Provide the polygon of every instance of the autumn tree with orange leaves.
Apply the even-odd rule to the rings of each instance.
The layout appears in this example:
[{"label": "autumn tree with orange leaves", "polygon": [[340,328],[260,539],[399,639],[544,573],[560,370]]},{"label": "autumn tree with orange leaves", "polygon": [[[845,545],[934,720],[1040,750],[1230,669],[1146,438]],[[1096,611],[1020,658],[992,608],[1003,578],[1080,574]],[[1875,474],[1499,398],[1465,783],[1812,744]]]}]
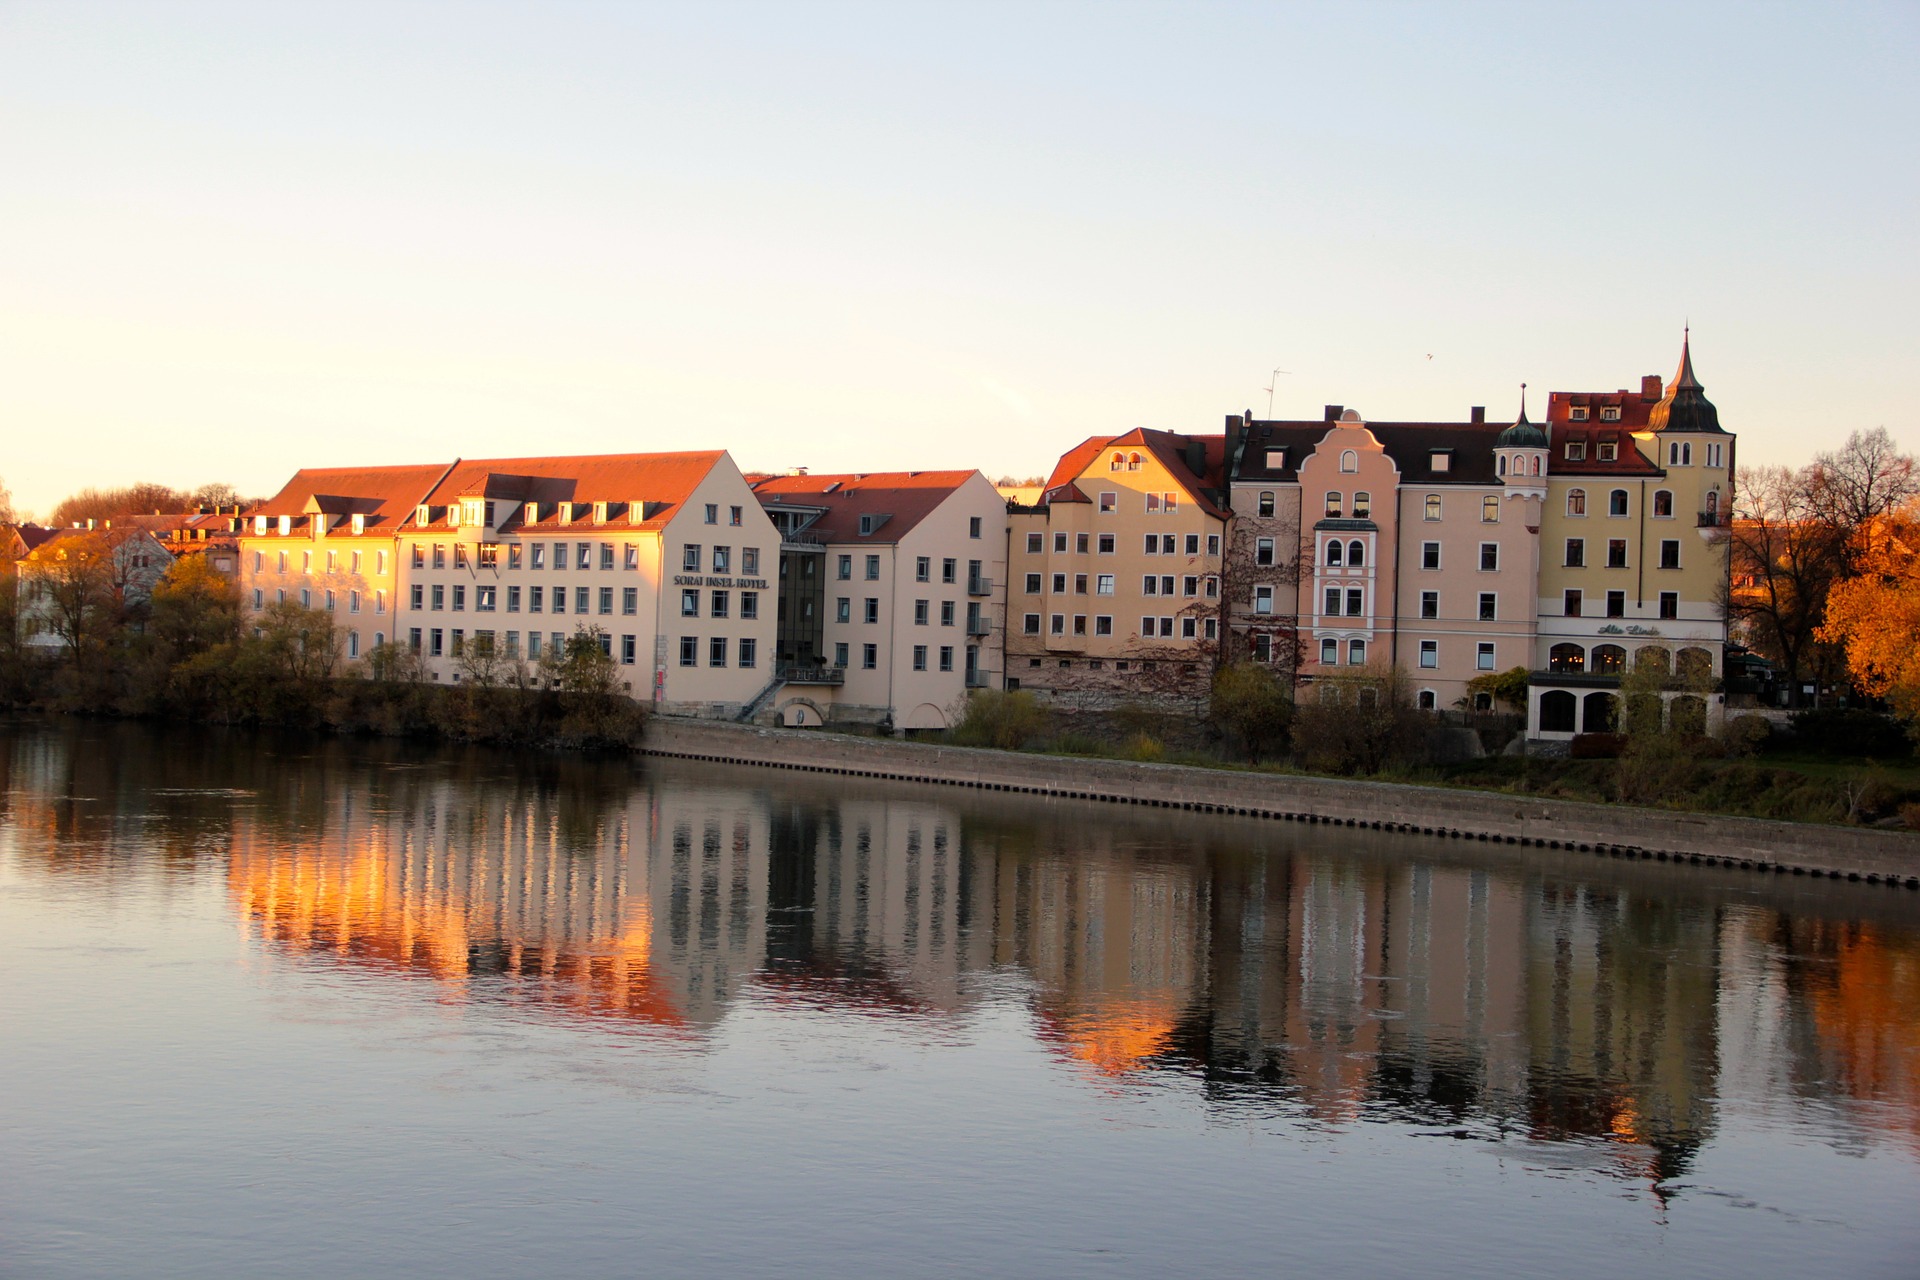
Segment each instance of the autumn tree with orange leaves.
[{"label": "autumn tree with orange leaves", "polygon": [[1886,700],[1920,743],[1920,501],[1915,501],[1863,527],[1856,538],[1858,573],[1836,584],[1830,594],[1819,639],[1842,647],[1850,675],[1861,691]]}]

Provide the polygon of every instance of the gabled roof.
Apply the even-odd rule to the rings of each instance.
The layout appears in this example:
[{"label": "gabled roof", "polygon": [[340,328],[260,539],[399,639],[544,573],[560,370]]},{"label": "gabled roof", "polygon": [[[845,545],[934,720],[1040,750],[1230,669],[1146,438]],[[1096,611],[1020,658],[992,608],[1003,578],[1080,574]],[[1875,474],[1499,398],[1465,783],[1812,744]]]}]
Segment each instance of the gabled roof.
[{"label": "gabled roof", "polygon": [[[929,471],[919,472],[816,474],[764,477],[754,484],[754,492],[764,505],[792,505],[824,508],[824,513],[805,530],[828,543],[896,543],[970,480],[981,473],[974,471]],[[861,517],[888,517],[865,535],[860,534]]]},{"label": "gabled roof", "polygon": [[47,530],[47,536],[42,538],[27,552],[26,559],[32,562],[41,562],[60,557],[65,545],[84,540],[93,540],[102,545],[116,547],[131,539],[144,539],[154,544],[157,549],[164,551],[165,547],[146,530],[132,524],[118,523],[110,527],[103,525],[93,529],[70,527]]},{"label": "gabled roof", "polygon": [[[1088,502],[1086,493],[1076,482],[1091,468],[1097,470],[1101,458],[1111,452],[1130,454],[1137,452],[1151,455],[1203,510],[1217,518],[1226,518],[1223,502],[1225,486],[1224,468],[1225,436],[1219,435],[1201,436],[1141,428],[1120,435],[1089,437],[1062,456],[1049,476],[1042,502]],[[1198,473],[1188,464],[1188,446],[1198,444],[1202,451]]]},{"label": "gabled roof", "polygon": [[[1499,483],[1493,450],[1505,424],[1478,422],[1288,421],[1255,421],[1248,426],[1235,479],[1242,482],[1266,480],[1280,482],[1297,482],[1299,465],[1333,429],[1344,425],[1361,427],[1372,433],[1398,468],[1402,483],[1430,485],[1487,485]],[[1267,450],[1285,448],[1284,467],[1273,470],[1266,465]],[[1449,455],[1448,471],[1434,471],[1431,464],[1436,451]]]},{"label": "gabled roof", "polygon": [[275,496],[246,512],[246,516],[289,517],[294,528],[305,527],[310,510],[336,515],[364,515],[366,533],[391,537],[448,470],[447,463],[435,464],[379,467],[301,469]]},{"label": "gabled roof", "polygon": [[14,538],[18,538],[18,553],[24,555],[54,536],[59,530],[32,523],[0,526],[0,533],[9,541]]},{"label": "gabled roof", "polygon": [[[539,503],[538,519],[529,526],[523,509],[499,512],[495,528],[501,531],[570,527],[559,518],[558,503],[609,504],[609,516],[630,527],[657,529],[673,517],[726,454],[720,450],[682,452],[458,460],[448,468],[426,494],[412,502],[402,522],[409,528],[420,528],[410,508],[423,504],[436,509],[436,523],[445,519],[444,509],[467,497],[484,497],[513,504]],[[641,521],[630,520],[631,503],[644,503]]]}]

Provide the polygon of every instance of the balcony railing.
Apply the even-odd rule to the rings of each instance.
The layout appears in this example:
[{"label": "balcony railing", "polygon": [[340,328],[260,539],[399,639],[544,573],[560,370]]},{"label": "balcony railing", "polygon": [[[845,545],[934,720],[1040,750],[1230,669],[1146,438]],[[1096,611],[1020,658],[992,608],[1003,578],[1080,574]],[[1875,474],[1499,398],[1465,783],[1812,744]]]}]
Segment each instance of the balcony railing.
[{"label": "balcony railing", "polygon": [[802,665],[782,663],[776,669],[781,679],[790,684],[811,685],[843,685],[845,680],[845,669],[831,664]]},{"label": "balcony railing", "polygon": [[982,577],[969,577],[967,586],[968,594],[972,596],[991,596],[993,589],[993,583],[990,578]]},{"label": "balcony railing", "polygon": [[1732,514],[1729,509],[1715,512],[1704,511],[1697,513],[1697,528],[1723,528],[1730,527]]},{"label": "balcony railing", "polygon": [[986,689],[990,687],[989,680],[989,672],[977,669],[966,673],[965,680],[965,687],[972,689]]},{"label": "balcony railing", "polygon": [[966,618],[965,629],[966,635],[973,637],[990,635],[992,630],[992,620],[983,616],[974,616]]}]

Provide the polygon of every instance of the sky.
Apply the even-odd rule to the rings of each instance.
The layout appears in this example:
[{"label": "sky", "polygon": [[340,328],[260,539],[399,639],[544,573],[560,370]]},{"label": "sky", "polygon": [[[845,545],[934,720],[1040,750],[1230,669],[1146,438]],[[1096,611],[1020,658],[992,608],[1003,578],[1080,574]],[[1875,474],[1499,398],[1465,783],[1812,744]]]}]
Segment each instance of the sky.
[{"label": "sky", "polygon": [[1868,426],[1920,451],[1920,96],[1920,5],[966,4],[127,4],[0,0],[0,484],[42,515],[70,490],[147,480],[271,493],[298,467],[725,446],[745,469],[979,469],[1037,475],[1083,437],[1141,427],[1216,433],[1228,413],[1317,418],[1328,402],[1383,420],[1512,416],[1524,381],[1537,419],[1547,390],[1618,389],[1673,370],[1689,322],[1696,370],[1748,463],[1799,463]]}]

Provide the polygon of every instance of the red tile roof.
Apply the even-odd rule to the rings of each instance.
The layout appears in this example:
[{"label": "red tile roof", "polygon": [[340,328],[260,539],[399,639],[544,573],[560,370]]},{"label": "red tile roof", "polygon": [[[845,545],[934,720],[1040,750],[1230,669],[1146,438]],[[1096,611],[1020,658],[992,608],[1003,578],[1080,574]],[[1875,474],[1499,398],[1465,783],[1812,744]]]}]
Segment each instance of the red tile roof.
[{"label": "red tile roof", "polygon": [[[1148,429],[1138,429],[1120,435],[1087,439],[1062,456],[1046,482],[1043,502],[1084,502],[1089,500],[1075,482],[1109,450],[1124,453],[1143,452],[1150,453],[1200,507],[1218,519],[1227,514],[1215,498],[1225,493],[1224,467],[1225,439],[1224,435],[1199,436]],[[1198,443],[1204,450],[1199,475],[1187,463],[1188,445]]]},{"label": "red tile roof", "polygon": [[304,527],[310,503],[333,515],[364,515],[366,534],[391,537],[448,469],[447,464],[301,469],[276,495],[248,511],[245,516],[290,517],[294,528]]},{"label": "red tile roof", "polygon": [[[726,454],[722,450],[689,452],[459,460],[453,464],[427,494],[413,504],[445,509],[465,497],[485,497],[514,504],[539,503],[537,527],[563,528],[557,504],[609,504],[609,518],[640,528],[659,528],[671,518]],[[526,528],[522,511],[500,512],[496,529]],[[630,521],[629,503],[644,503],[641,522]]]},{"label": "red tile roof", "polygon": [[[1631,433],[1649,431],[1649,416],[1662,397],[1626,390],[1613,392],[1551,392],[1546,416],[1550,436],[1549,473],[1553,475],[1634,476],[1661,476],[1665,472],[1638,450]],[[1614,443],[1617,458],[1610,462],[1598,459],[1600,443]],[[1577,461],[1567,459],[1567,443],[1583,443],[1585,458]],[[1618,409],[1619,421],[1599,421],[1603,409]],[[1572,416],[1574,408],[1585,408],[1588,420],[1576,422]]]},{"label": "red tile roof", "polygon": [[[828,542],[895,543],[979,472],[975,471],[928,471],[918,472],[822,474],[766,477],[753,486],[763,504],[783,504],[826,508],[825,512],[805,531]],[[860,534],[861,516],[889,517],[869,534]]]}]

